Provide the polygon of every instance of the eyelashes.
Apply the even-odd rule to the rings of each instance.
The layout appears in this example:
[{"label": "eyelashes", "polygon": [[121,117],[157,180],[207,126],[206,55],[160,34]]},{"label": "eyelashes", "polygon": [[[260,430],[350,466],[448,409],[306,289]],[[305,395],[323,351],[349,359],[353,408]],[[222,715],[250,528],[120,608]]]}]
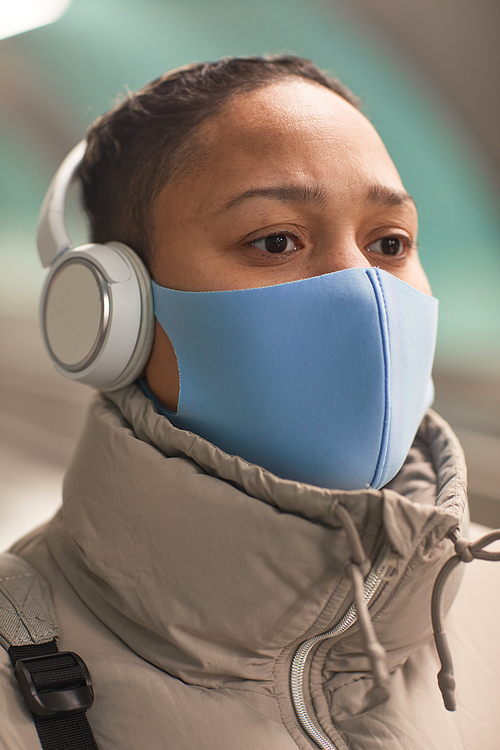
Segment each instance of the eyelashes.
[{"label": "eyelashes", "polygon": [[370,243],[365,249],[369,252],[374,252],[388,257],[399,258],[405,257],[409,250],[414,249],[415,245],[409,237],[402,235],[387,235]]},{"label": "eyelashes", "polygon": [[302,247],[302,245],[297,237],[293,233],[282,231],[284,232],[274,232],[252,241],[248,245],[250,246],[271,254],[282,254],[289,253]]},{"label": "eyelashes", "polygon": [[[290,254],[304,247],[305,243],[295,234],[287,230],[269,232],[269,233],[247,243],[246,247],[255,248],[265,254],[276,256]],[[401,260],[405,258],[410,250],[416,249],[416,245],[409,236],[401,234],[387,234],[374,240],[364,247],[364,251],[373,254],[377,254],[388,259]]]}]

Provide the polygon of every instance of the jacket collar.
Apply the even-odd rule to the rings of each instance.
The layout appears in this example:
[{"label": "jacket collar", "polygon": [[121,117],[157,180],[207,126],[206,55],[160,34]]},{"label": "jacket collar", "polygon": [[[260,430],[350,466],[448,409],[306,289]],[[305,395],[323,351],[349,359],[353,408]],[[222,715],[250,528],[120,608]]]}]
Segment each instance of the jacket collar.
[{"label": "jacket collar", "polygon": [[[384,540],[403,563],[419,550],[423,566],[430,549],[437,548],[449,530],[461,522],[465,507],[465,470],[461,448],[447,424],[431,411],[426,417],[405,465],[391,485],[381,491],[339,492],[283,480],[234,456],[228,455],[196,435],[173,427],[135,385],[96,400],[73,462],[65,478],[63,509],[50,526],[49,546],[61,569],[92,611],[138,654],[186,682],[211,687],[251,684],[264,692],[271,690],[273,664],[285,647],[328,628],[345,605],[351,586],[343,570],[351,552],[334,508],[340,502],[352,516],[367,554],[373,561]],[[414,622],[414,634],[404,633],[404,643],[419,640],[424,622]],[[427,585],[432,589],[434,572]]]}]

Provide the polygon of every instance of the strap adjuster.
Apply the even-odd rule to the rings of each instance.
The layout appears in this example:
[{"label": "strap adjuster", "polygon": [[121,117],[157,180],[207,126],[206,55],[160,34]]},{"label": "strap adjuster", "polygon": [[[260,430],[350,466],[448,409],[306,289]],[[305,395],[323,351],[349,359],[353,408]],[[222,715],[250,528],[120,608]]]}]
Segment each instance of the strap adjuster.
[{"label": "strap adjuster", "polygon": [[14,671],[26,704],[33,714],[40,716],[56,716],[62,714],[70,714],[83,713],[93,705],[94,695],[90,676],[85,663],[75,652],[58,652],[54,654],[18,659],[15,664]]}]

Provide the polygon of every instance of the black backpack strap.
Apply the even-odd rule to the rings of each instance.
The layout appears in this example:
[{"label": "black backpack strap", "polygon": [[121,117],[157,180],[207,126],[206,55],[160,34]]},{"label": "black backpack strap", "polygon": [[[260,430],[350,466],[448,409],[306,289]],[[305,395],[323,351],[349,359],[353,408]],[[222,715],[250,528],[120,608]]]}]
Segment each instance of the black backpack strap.
[{"label": "black backpack strap", "polygon": [[23,698],[32,714],[43,750],[99,750],[84,712],[93,704],[93,691],[89,672],[83,660],[72,652],[59,652],[57,645],[58,627],[50,590],[44,578],[30,564],[14,555],[6,553],[0,555],[0,644],[8,651]]}]

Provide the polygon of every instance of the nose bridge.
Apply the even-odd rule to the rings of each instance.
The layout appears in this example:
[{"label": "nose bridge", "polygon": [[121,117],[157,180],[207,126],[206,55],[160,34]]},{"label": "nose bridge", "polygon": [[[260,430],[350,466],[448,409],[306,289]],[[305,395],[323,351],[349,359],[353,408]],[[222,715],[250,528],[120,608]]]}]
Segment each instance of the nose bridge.
[{"label": "nose bridge", "polygon": [[326,273],[353,268],[370,268],[371,264],[362,249],[358,246],[354,232],[350,229],[346,229],[330,240],[324,250],[320,255],[319,261],[325,269],[322,273]]}]

